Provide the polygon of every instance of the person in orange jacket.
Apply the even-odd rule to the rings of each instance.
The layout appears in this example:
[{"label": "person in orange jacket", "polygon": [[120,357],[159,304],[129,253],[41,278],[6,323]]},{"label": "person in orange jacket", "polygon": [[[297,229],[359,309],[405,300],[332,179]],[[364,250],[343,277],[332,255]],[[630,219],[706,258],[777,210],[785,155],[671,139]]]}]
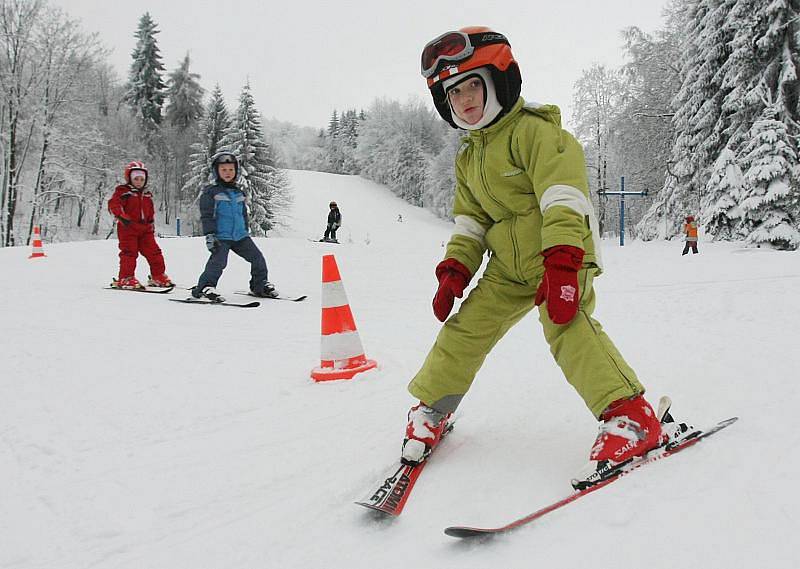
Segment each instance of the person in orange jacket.
[{"label": "person in orange jacket", "polygon": [[111,286],[115,288],[132,289],[139,289],[144,287],[135,277],[136,262],[139,252],[147,259],[151,272],[147,285],[163,288],[175,286],[165,273],[165,264],[162,252],[155,239],[154,220],[155,212],[151,191],[147,189],[148,171],[142,162],[135,161],[128,164],[124,170],[125,184],[118,185],[108,203],[108,210],[117,220],[120,266],[118,279],[113,281]]},{"label": "person in orange jacket", "polygon": [[697,245],[698,237],[698,232],[697,223],[692,215],[686,216],[686,221],[684,225],[683,231],[685,235],[685,244],[682,255],[686,255],[691,248],[693,254],[698,254],[698,249]]}]

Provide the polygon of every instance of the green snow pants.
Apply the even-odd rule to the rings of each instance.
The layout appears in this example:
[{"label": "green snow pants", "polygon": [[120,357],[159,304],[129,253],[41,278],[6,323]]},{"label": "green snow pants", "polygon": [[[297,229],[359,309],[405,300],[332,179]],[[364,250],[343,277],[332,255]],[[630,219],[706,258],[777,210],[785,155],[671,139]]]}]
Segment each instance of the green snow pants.
[{"label": "green snow pants", "polygon": [[[454,411],[470,387],[486,356],[507,331],[531,310],[541,275],[535,280],[536,286],[509,280],[498,271],[494,271],[491,260],[483,276],[456,313],[446,321],[422,367],[409,385],[410,394],[444,414]],[[595,294],[592,284],[596,269],[585,268],[579,271],[580,307],[574,319],[566,325],[556,325],[549,318],[545,304],[540,307],[539,318],[552,354],[569,382],[576,390],[596,418],[614,401],[643,393],[644,389],[631,369],[597,321],[591,317],[595,304]]]}]

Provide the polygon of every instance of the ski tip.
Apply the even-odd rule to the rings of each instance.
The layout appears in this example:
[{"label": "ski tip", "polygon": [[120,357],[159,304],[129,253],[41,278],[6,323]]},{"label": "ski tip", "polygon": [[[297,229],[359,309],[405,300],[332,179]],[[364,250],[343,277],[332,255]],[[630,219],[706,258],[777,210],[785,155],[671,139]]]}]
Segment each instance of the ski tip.
[{"label": "ski tip", "polygon": [[459,526],[452,526],[444,529],[444,534],[452,537],[464,539],[483,538],[487,538],[492,536],[495,532],[478,528]]},{"label": "ski tip", "polygon": [[361,506],[370,510],[378,513],[384,516],[391,517],[395,517],[400,513],[394,511],[388,510],[381,507],[368,502],[357,501],[353,503],[360,506]]}]

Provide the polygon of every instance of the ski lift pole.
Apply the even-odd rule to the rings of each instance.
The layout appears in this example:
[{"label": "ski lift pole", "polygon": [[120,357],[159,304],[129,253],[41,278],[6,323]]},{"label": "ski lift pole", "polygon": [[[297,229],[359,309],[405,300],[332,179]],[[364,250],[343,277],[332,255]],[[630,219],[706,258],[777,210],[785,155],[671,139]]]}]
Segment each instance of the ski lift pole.
[{"label": "ski lift pole", "polygon": [[620,195],[620,246],[624,246],[624,230],[625,208],[625,195],[643,197],[648,195],[648,190],[646,189],[642,191],[634,192],[636,191],[625,191],[624,175],[623,177],[622,175],[620,185],[620,191],[609,191],[605,189],[598,190],[598,194],[602,196],[615,195]]}]

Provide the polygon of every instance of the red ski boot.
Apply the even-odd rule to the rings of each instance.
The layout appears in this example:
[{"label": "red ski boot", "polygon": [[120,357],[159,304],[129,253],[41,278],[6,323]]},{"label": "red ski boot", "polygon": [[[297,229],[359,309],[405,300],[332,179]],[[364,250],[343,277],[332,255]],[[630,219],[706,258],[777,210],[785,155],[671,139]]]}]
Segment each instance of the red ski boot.
[{"label": "red ski boot", "polygon": [[451,414],[443,414],[421,402],[417,405],[412,407],[408,414],[408,422],[400,460],[406,464],[415,465],[424,461],[438,443],[448,423]]},{"label": "red ski boot", "polygon": [[148,286],[160,288],[171,288],[175,286],[174,284],[166,274],[156,277],[148,276]]},{"label": "red ski boot", "polygon": [[123,277],[118,280],[114,279],[111,284],[111,288],[119,288],[129,290],[140,289],[144,288],[138,280],[134,277]]},{"label": "red ski boot", "polygon": [[609,460],[617,464],[644,454],[650,450],[666,442],[666,437],[662,432],[660,421],[650,404],[640,395],[628,399],[622,399],[614,402],[604,411],[600,418],[603,422],[600,426],[600,431],[591,451],[590,460],[597,461]]}]

